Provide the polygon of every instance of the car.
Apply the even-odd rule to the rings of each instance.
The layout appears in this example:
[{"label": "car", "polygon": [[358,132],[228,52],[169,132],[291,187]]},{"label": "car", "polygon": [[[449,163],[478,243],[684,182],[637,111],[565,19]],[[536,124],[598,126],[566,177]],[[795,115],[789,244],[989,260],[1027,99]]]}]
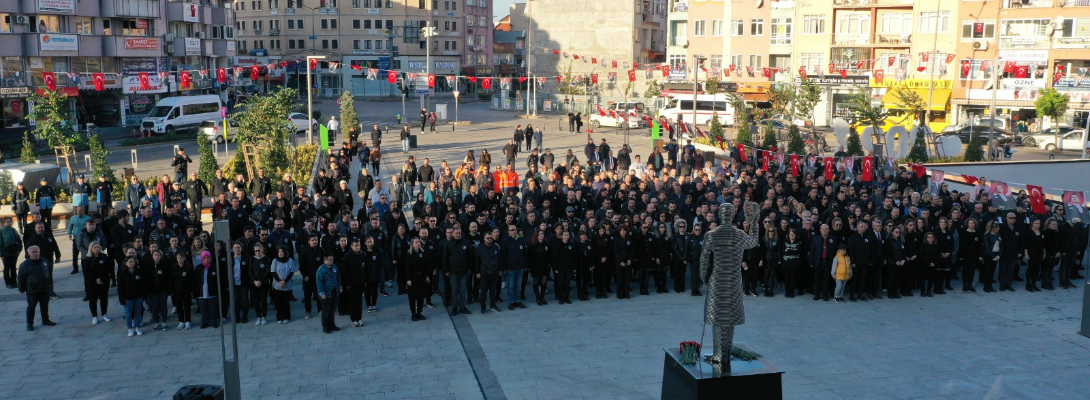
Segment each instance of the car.
[{"label": "car", "polygon": [[1018,142],[1026,146],[1031,146],[1036,147],[1038,142],[1042,139],[1054,139],[1057,134],[1062,136],[1074,130],[1075,128],[1067,126],[1051,127],[1041,131],[1031,133],[1021,134],[1018,135]]},{"label": "car", "polygon": [[[773,129],[779,133],[779,136],[786,136],[788,131],[793,124],[787,120],[775,118],[769,118],[758,121],[758,124],[762,129],[769,124]],[[813,131],[812,128],[801,125],[795,124],[798,127],[802,136],[808,135]]]},{"label": "car", "polygon": [[808,127],[810,122],[800,117],[791,118],[785,114],[775,114],[770,117],[770,119],[776,119],[781,120],[790,121],[794,124],[800,127]]},{"label": "car", "polygon": [[[602,126],[617,127],[621,127],[625,120],[620,114],[615,118],[609,115],[607,110],[607,115],[603,117],[599,114],[590,114],[590,126],[594,128],[598,128]],[[627,120],[629,128],[639,128],[643,123],[641,118],[637,116],[638,117],[629,116]]]},{"label": "car", "polygon": [[[1084,129],[1072,130],[1060,136],[1060,149],[1065,150],[1081,150],[1087,147],[1086,144],[1090,142],[1083,142]],[[1056,139],[1055,135],[1046,135],[1036,138],[1036,147],[1046,150],[1051,152],[1057,150]]]},{"label": "car", "polygon": [[994,120],[994,126],[999,129],[1008,130],[1008,125],[1006,120],[998,118],[980,118],[982,119],[965,121],[955,125],[950,125],[944,128],[941,133],[944,134],[962,129],[969,126],[991,126]]},{"label": "car", "polygon": [[[198,128],[201,134],[217,144],[221,144],[225,142],[225,139],[223,133],[223,120],[206,120],[201,123]],[[238,129],[238,122],[231,120],[228,123],[227,140],[233,139]]]},{"label": "car", "polygon": [[1015,137],[1014,133],[996,127],[993,132],[990,127],[986,126],[975,125],[973,126],[965,126],[955,131],[949,132],[945,132],[935,135],[939,137],[944,136],[956,136],[960,138],[962,143],[967,144],[970,142],[970,136],[974,138],[979,137],[987,139],[989,134],[993,134],[996,141],[1000,144],[1014,143]]},{"label": "car", "polygon": [[294,124],[296,132],[301,133],[305,132],[308,128],[308,120],[309,120],[310,125],[314,132],[317,133],[319,129],[318,123],[312,119],[308,119],[305,114],[296,112],[294,112],[289,114],[289,120]]}]

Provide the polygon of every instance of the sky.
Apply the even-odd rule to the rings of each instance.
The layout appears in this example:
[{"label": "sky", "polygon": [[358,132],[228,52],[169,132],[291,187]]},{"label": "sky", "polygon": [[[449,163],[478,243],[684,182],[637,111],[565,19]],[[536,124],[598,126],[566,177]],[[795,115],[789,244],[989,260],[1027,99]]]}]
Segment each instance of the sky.
[{"label": "sky", "polygon": [[495,16],[494,22],[503,17],[507,16],[509,12],[511,5],[517,2],[525,2],[525,0],[493,0],[494,18]]}]

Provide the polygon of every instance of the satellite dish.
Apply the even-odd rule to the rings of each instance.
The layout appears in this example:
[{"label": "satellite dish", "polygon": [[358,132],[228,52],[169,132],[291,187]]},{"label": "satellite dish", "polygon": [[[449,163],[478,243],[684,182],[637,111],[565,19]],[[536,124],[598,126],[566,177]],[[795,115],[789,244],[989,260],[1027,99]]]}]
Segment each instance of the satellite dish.
[{"label": "satellite dish", "polygon": [[950,156],[955,156],[960,154],[962,150],[962,142],[960,138],[954,135],[938,136],[938,146],[941,151],[941,155],[949,157]]},{"label": "satellite dish", "polygon": [[874,150],[873,138],[876,134],[880,135],[882,133],[880,128],[875,127],[871,126],[866,126],[863,130],[860,138],[862,146],[866,152],[870,152]]},{"label": "satellite dish", "polygon": [[834,118],[832,125],[833,133],[838,142],[838,146],[847,146],[847,137],[850,127],[848,123],[844,119],[840,118]]},{"label": "satellite dish", "polygon": [[900,147],[905,147],[907,131],[903,126],[895,125],[889,129],[886,134],[886,139],[885,154],[887,158],[899,158],[895,156],[899,153],[899,148],[894,146],[896,144]]}]

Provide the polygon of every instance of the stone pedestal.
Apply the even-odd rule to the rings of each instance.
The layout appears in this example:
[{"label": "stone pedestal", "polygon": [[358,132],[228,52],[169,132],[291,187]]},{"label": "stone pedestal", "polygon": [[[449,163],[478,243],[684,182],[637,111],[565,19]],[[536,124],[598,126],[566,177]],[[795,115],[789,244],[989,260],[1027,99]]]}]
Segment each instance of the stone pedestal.
[{"label": "stone pedestal", "polygon": [[[711,399],[720,400],[735,399],[758,400],[782,400],[782,372],[764,358],[749,362],[736,360],[731,360],[731,372],[717,372],[713,365],[702,360],[693,365],[685,365],[680,362],[681,356],[678,347],[665,348],[664,368],[661,398],[665,400],[696,400]],[[752,352],[745,344],[735,343],[736,347]]]}]

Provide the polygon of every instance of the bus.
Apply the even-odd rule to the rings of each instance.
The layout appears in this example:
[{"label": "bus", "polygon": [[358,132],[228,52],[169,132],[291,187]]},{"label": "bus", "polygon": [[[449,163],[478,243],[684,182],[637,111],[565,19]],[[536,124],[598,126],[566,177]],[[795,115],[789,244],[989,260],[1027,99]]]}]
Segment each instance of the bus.
[{"label": "bus", "polygon": [[674,122],[680,117],[683,121],[697,125],[711,126],[712,115],[718,115],[722,125],[731,126],[734,122],[734,108],[729,104],[727,96],[723,94],[709,95],[695,95],[696,108],[694,122],[694,96],[690,94],[668,94],[669,98],[665,105],[658,110],[658,117],[667,119]]}]

